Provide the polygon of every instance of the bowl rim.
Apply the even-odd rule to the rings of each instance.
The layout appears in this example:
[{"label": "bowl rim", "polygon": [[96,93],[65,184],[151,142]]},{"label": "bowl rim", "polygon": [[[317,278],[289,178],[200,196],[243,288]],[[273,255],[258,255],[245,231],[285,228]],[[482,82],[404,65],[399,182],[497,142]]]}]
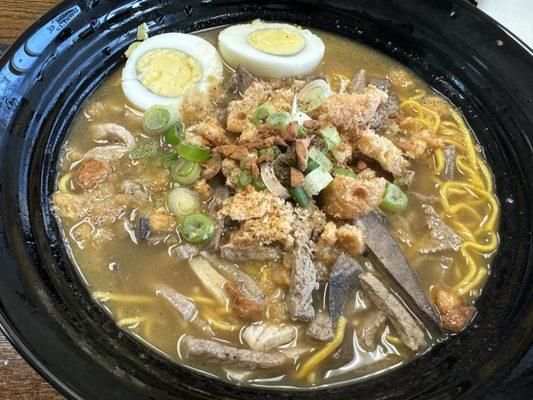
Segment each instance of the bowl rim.
[{"label": "bowl rim", "polygon": [[[29,363],[35,369],[61,391],[66,395],[75,398],[80,398],[74,390],[51,371],[43,360],[39,360],[33,353],[29,346],[23,340],[23,334],[17,332],[5,315],[3,307],[0,307],[0,327],[14,346]],[[10,63],[16,55],[16,51],[24,46],[29,38],[50,21],[54,19],[77,6],[80,7],[80,1],[69,0],[62,3],[52,9],[27,30],[4,54],[0,62],[0,71]],[[477,17],[497,29],[502,38],[506,40],[506,46],[522,48],[522,53],[532,57],[532,51],[527,46],[499,24],[486,15],[478,11],[473,11],[471,6],[461,1],[453,1],[457,13],[467,10],[471,13],[477,13]],[[132,2],[124,2],[125,5],[131,5]],[[1,124],[0,128],[4,128]],[[529,250],[531,253],[531,246]]]}]

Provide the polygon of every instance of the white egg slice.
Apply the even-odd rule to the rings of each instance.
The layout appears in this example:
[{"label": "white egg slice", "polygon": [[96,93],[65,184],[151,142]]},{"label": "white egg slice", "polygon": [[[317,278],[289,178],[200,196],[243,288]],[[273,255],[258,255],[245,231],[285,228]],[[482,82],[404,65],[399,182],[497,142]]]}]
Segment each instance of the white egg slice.
[{"label": "white egg slice", "polygon": [[154,105],[162,105],[179,107],[186,92],[194,88],[205,91],[210,86],[220,81],[223,73],[223,66],[216,48],[204,39],[193,35],[180,33],[167,33],[151,37],[144,41],[130,54],[122,73],[122,86],[124,93],[131,103],[144,111]]},{"label": "white egg slice", "polygon": [[309,73],[321,62],[325,49],[324,44],[320,38],[308,30],[303,30],[289,24],[277,23],[251,23],[231,26],[221,31],[218,37],[219,50],[223,60],[233,68],[242,65],[252,74],[261,78],[279,78],[299,76]]}]

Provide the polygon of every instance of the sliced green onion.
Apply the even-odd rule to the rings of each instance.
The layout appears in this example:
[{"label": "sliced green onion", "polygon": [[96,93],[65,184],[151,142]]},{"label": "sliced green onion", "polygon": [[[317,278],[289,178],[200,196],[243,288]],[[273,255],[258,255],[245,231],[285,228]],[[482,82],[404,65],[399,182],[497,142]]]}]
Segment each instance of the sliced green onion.
[{"label": "sliced green onion", "polygon": [[339,134],[337,130],[334,126],[330,124],[320,129],[319,133],[325,141],[326,145],[328,151],[332,150],[338,147],[341,143],[341,139]]},{"label": "sliced green onion", "polygon": [[290,197],[290,196],[286,188],[280,183],[275,174],[274,169],[272,163],[263,163],[261,167],[261,177],[266,187],[270,191],[275,195],[281,198],[286,199]]},{"label": "sliced green onion", "polygon": [[289,113],[285,111],[280,111],[272,114],[267,118],[267,123],[269,127],[273,129],[280,130],[286,126],[291,122],[291,118]]},{"label": "sliced green onion", "polygon": [[255,111],[252,117],[251,121],[254,125],[258,126],[262,124],[266,121],[269,116],[275,113],[275,111],[274,107],[270,104],[261,104]]},{"label": "sliced green onion", "polygon": [[310,197],[318,195],[322,190],[326,188],[333,179],[331,175],[321,167],[314,170],[305,176],[303,188],[307,195]]},{"label": "sliced green onion", "polygon": [[306,137],[307,133],[307,131],[302,125],[298,124],[297,127],[296,132],[296,136],[299,137]]},{"label": "sliced green onion", "polygon": [[251,152],[241,159],[239,164],[241,169],[248,169],[251,167],[248,165],[250,160],[258,156],[258,153],[256,152]]},{"label": "sliced green onion", "polygon": [[302,187],[292,187],[292,186],[288,188],[288,191],[291,196],[296,202],[299,206],[303,208],[307,206],[309,203],[309,199],[304,190]]},{"label": "sliced green onion", "polygon": [[252,179],[252,181],[251,183],[254,188],[259,191],[266,189],[266,186],[263,181],[260,175],[257,179]]},{"label": "sliced green onion", "polygon": [[180,121],[179,121],[168,129],[165,133],[164,135],[164,139],[165,143],[172,145],[176,145],[179,144],[182,139],[184,135],[184,128],[185,128],[184,124]]},{"label": "sliced green onion", "polygon": [[136,145],[132,150],[129,157],[133,160],[137,160],[155,155],[159,148],[159,144],[157,140],[152,140],[147,142]]},{"label": "sliced green onion", "polygon": [[180,156],[177,154],[173,152],[168,152],[164,154],[163,166],[165,167],[165,168],[170,170],[174,164],[175,163],[179,160]]},{"label": "sliced green onion", "polygon": [[168,201],[168,208],[173,215],[180,216],[184,216],[192,213],[199,208],[199,200],[198,195],[194,192],[192,190],[180,187],[175,189],[169,194]]},{"label": "sliced green onion", "polygon": [[200,213],[194,213],[196,214],[191,214],[184,217],[181,223],[178,227],[178,231],[186,241],[195,244],[200,244],[210,239],[214,235],[215,227],[213,220],[205,215]]},{"label": "sliced green onion", "polygon": [[268,154],[272,156],[273,157],[275,157],[281,153],[281,151],[278,146],[274,145],[275,146],[270,146],[270,147],[259,150],[258,155],[261,156]]},{"label": "sliced green onion", "polygon": [[314,110],[318,108],[326,98],[330,96],[331,92],[331,88],[325,80],[321,79],[317,79],[310,82],[301,89],[297,95],[298,110],[307,113]]},{"label": "sliced green onion", "polygon": [[318,163],[324,170],[328,172],[332,170],[333,166],[332,162],[330,161],[326,155],[315,147],[313,147],[309,150],[308,155],[308,157],[312,160]]},{"label": "sliced green onion", "polygon": [[159,134],[164,132],[171,128],[173,124],[175,124],[177,120],[177,113],[169,108],[160,106],[154,106],[145,111],[143,118],[143,127],[146,132],[153,134]]},{"label": "sliced green onion", "polygon": [[181,141],[177,146],[176,151],[179,155],[193,161],[196,161],[200,163],[204,163],[210,159],[211,153],[211,149],[207,147],[201,147],[197,145],[184,142],[185,141]]},{"label": "sliced green onion", "polygon": [[201,172],[201,168],[198,162],[192,161],[185,158],[180,158],[170,166],[170,173],[172,180],[182,185],[188,185],[193,183],[199,176]]},{"label": "sliced green onion", "polygon": [[338,175],[342,175],[350,177],[355,179],[356,177],[357,179],[357,174],[355,173],[351,170],[343,168],[335,168],[332,173],[334,175],[332,176]]},{"label": "sliced green onion", "polygon": [[236,183],[237,188],[242,189],[251,184],[252,183],[252,179],[251,172],[248,170],[241,170],[238,179]]},{"label": "sliced green onion", "polygon": [[399,212],[403,210],[407,207],[408,201],[407,197],[403,191],[397,186],[392,183],[387,182],[383,199],[379,206],[382,210],[394,213]]},{"label": "sliced green onion", "polygon": [[306,169],[304,173],[304,174],[308,174],[309,173],[317,168],[321,167],[320,166],[316,161],[312,160],[307,162],[309,163],[308,164]]}]

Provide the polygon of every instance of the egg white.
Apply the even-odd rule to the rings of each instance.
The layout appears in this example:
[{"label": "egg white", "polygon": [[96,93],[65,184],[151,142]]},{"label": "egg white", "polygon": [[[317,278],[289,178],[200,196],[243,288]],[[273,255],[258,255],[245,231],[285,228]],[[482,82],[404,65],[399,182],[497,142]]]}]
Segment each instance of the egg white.
[{"label": "egg white", "polygon": [[[277,23],[254,23],[230,26],[219,33],[218,39],[219,51],[224,61],[233,68],[236,68],[239,64],[245,66],[248,71],[257,77],[266,78],[281,78],[298,76],[307,74],[319,64],[323,57],[325,49],[324,44],[320,38],[308,30],[301,30],[289,24]],[[305,46],[298,54],[288,55],[275,55],[264,52],[247,43],[249,34],[259,29],[285,29],[293,31],[301,35],[305,41]]]},{"label": "egg white", "polygon": [[219,81],[222,77],[223,71],[223,66],[216,48],[204,39],[193,35],[180,33],[167,33],[154,36],[144,41],[132,52],[127,61],[122,73],[122,84],[123,92],[132,104],[141,109],[145,110],[155,105],[162,105],[179,107],[183,99],[183,95],[178,97],[167,97],[159,95],[151,91],[142,84],[137,75],[136,67],[137,63],[143,55],[152,50],[161,49],[168,49],[177,50],[188,55],[196,60],[200,64],[202,71],[202,77],[196,88],[205,91],[212,82],[207,78],[213,77],[215,81]]}]

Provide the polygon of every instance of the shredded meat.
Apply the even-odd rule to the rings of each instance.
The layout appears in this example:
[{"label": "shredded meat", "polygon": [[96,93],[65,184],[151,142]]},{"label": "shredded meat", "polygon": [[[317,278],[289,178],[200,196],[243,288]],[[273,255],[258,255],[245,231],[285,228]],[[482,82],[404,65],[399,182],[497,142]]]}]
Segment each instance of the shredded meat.
[{"label": "shredded meat", "polygon": [[323,193],[322,198],[324,203],[323,210],[329,215],[335,218],[346,219],[352,220],[356,218],[367,214],[376,209],[382,200],[385,188],[386,182],[385,178],[376,178],[367,180],[355,179],[342,175],[337,175]]},{"label": "shredded meat", "polygon": [[203,165],[203,169],[201,174],[202,178],[207,180],[211,179],[217,175],[220,171],[222,167],[222,158],[219,153],[213,152],[209,160]]}]

